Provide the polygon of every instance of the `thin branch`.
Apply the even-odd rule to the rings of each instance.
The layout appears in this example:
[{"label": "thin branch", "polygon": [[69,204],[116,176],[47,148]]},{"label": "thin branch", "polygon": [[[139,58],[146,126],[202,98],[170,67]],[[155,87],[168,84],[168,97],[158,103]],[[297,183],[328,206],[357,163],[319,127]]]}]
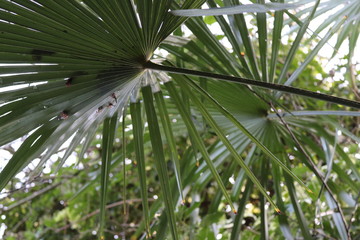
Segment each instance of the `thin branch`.
[{"label": "thin branch", "polygon": [[359,204],[360,194],[360,190],[355,200],[355,204],[354,209],[352,213],[350,218],[349,229],[351,229],[352,223],[353,221],[352,220],[354,217],[358,208]]},{"label": "thin branch", "polygon": [[12,228],[9,232],[13,233],[16,232],[17,232],[18,228],[27,221],[29,220],[27,219],[30,219],[32,212],[33,211],[29,211],[29,212],[26,216],[21,219],[21,221],[17,222],[15,226],[13,227]]},{"label": "thin branch", "polygon": [[255,234],[256,235],[261,235],[261,233],[255,230],[251,227],[249,226],[245,226],[244,231],[246,230],[250,232]]},{"label": "thin branch", "polygon": [[[137,203],[142,202],[142,199],[130,199],[128,200],[115,202],[110,204],[106,205],[105,209],[108,209],[116,207],[124,204],[124,202],[127,204]],[[80,222],[92,217],[93,216],[99,214],[100,210],[98,209],[86,215],[79,220],[74,222],[76,223]],[[59,228],[54,230],[55,233],[58,233],[67,229],[71,227],[72,225],[72,223],[71,223]],[[155,201],[155,199],[151,198],[149,198],[148,201]]]},{"label": "thin branch", "polygon": [[174,67],[170,66],[159,65],[151,62],[144,63],[144,68],[149,69],[167,72],[178,74],[183,74],[216,79],[243,84],[269,89],[290,93],[302,96],[308,97],[338,104],[359,109],[360,109],[360,102],[350,100],[321,93],[319,93],[294,87],[255,80],[248,79],[240,77],[231,76],[213,73]]},{"label": "thin branch", "polygon": [[20,200],[13,204],[7,207],[3,207],[5,208],[0,211],[2,212],[6,212],[11,210],[25,203],[30,201],[39,196],[57,187],[62,184],[62,182],[58,182],[58,183],[51,185],[48,186],[40,190],[35,192],[31,195],[25,198]]},{"label": "thin branch", "polygon": [[25,185],[27,185],[31,183],[37,183],[37,185],[35,187],[40,185],[43,184],[48,184],[52,183],[52,180],[60,178],[63,184],[64,182],[65,181],[70,180],[78,175],[81,171],[80,170],[71,175],[65,175],[57,176],[53,175],[47,176],[40,176],[40,175],[34,178],[30,179],[23,183],[23,186],[19,188],[7,191],[4,191],[0,193],[0,196],[5,195],[5,197],[1,197],[0,200],[0,202],[4,200],[5,198],[9,198],[11,194],[12,194],[16,193],[20,191],[29,190],[34,187],[28,187]]},{"label": "thin branch", "polygon": [[312,159],[305,150],[300,143],[296,137],[293,133],[286,121],[285,121],[270,101],[271,106],[274,110],[280,120],[284,125],[288,131],[291,137],[295,143],[297,148],[302,152],[310,165],[312,167],[315,174],[320,180],[326,189],[333,200],[340,215],[346,231],[349,240],[350,239],[351,239],[349,228],[346,222],[345,217],[339,203],[338,202],[335,197],[325,180],[324,177],[318,169],[317,167],[312,160]]},{"label": "thin branch", "polygon": [[330,240],[337,240],[337,239],[332,237],[328,235],[323,232],[316,229],[313,229],[314,234],[319,235],[326,238]]}]

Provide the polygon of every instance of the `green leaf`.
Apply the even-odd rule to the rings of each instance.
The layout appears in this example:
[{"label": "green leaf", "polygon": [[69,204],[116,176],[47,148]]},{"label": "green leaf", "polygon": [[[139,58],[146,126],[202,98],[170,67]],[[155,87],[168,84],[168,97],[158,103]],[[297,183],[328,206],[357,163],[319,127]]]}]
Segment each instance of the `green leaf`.
[{"label": "green leaf", "polygon": [[[190,83],[190,86],[197,91],[204,97],[208,100],[238,128],[252,141],[257,145],[259,149],[260,149],[285,171],[291,176],[299,182],[308,192],[312,193],[312,191],[293,173],[269,150],[248,131],[235,117],[223,107],[213,98],[205,91],[190,79],[186,79],[188,83]],[[183,77],[178,83],[179,84],[183,84],[181,85],[186,86],[180,81],[185,80]]]},{"label": "green leaf", "polygon": [[[189,86],[184,82],[183,83],[181,80],[176,82],[181,86],[181,88],[185,90],[192,101],[202,114],[207,123],[210,125],[227,148],[231,153],[233,157],[245,172],[246,174],[251,180],[257,186],[259,191],[265,196],[270,203],[275,209],[275,211],[280,212],[280,211],[276,205],[273,201],[268,195],[266,191],[259,181],[250,169],[245,163],[241,156],[237,152],[225,135],[222,130],[211,116],[209,112],[207,111],[205,107],[200,101],[198,97],[194,95]],[[255,138],[252,136],[253,140]]]},{"label": "green leaf", "polygon": [[[281,182],[282,178],[280,169],[278,166],[274,165],[271,168],[271,170],[274,182],[274,189],[276,196],[276,202],[279,207],[279,208],[284,214],[278,216],[278,219],[282,233],[286,240],[293,240],[294,238],[291,232],[291,228],[288,221],[288,217],[286,214],[286,207],[282,198],[283,192],[284,192],[281,188]],[[301,224],[305,224],[307,223],[303,223]]]},{"label": "green leaf", "polygon": [[[139,101],[134,103],[130,103],[130,109],[132,121],[133,130],[135,145],[135,150],[138,172],[140,180],[141,196],[142,200],[143,212],[145,223],[146,234],[148,238],[151,236],[150,229],[149,207],[148,202],[148,191],[146,181],[145,158],[144,150],[143,131],[144,125],[141,118],[141,105]],[[126,188],[126,186],[123,187]]]},{"label": "green leaf", "polygon": [[[261,230],[261,234],[260,238],[264,240],[268,240],[269,238],[269,224],[268,215],[266,207],[266,202],[265,195],[261,196],[260,197],[260,206]],[[265,157],[261,162],[261,175],[260,179],[262,184],[263,184],[265,187],[268,180],[268,173],[269,163],[265,161]],[[278,213],[280,213],[280,209],[278,207]]]},{"label": "green leaf", "polygon": [[171,154],[171,158],[173,162],[175,171],[175,175],[178,188],[182,201],[184,201],[183,190],[181,189],[183,189],[181,181],[180,166],[179,160],[177,152],[176,144],[171,126],[171,122],[170,121],[168,112],[165,104],[164,97],[161,91],[154,93],[154,97],[159,111],[159,115],[165,134],[168,143],[170,148]]},{"label": "green leaf", "polygon": [[277,80],[277,83],[282,83],[284,80],[291,64],[295,56],[296,52],[300,45],[300,43],[306,32],[310,23],[313,18],[317,8],[321,0],[317,0],[311,12],[304,23],[301,26],[298,32],[294,41],[291,46],[290,50],[283,65],[281,72]]},{"label": "green leaf", "polygon": [[[260,58],[261,70],[262,74],[261,79],[262,81],[266,82],[268,81],[267,60],[267,54],[268,50],[267,43],[268,39],[267,38],[267,20],[266,13],[259,13],[256,15],[257,25],[258,26],[259,42]],[[259,3],[263,4],[266,2],[263,0],[258,0]]]},{"label": "green leaf", "polygon": [[163,197],[165,204],[165,209],[169,223],[173,239],[178,239],[178,235],[177,230],[174,209],[174,203],[172,197],[172,193],[170,187],[170,181],[167,172],[167,167],[163,151],[162,138],[161,138],[159,126],[155,110],[153,103],[153,97],[152,90],[150,86],[142,87],[142,92],[144,100],[145,107],[148,124],[150,133],[152,148],[154,155],[155,162],[160,181],[162,192],[163,190]]},{"label": "green leaf", "polygon": [[103,128],[102,145],[102,153],[101,176],[100,200],[100,214],[99,221],[100,225],[99,230],[99,235],[101,239],[104,239],[104,233],[106,209],[107,197],[107,191],[109,183],[109,175],[112,157],[113,151],[113,144],[117,127],[118,117],[116,113],[113,117],[105,119]]},{"label": "green leaf", "polygon": [[292,206],[294,209],[296,217],[298,223],[303,236],[306,239],[312,239],[312,236],[311,236],[309,227],[303,211],[299,203],[293,181],[291,177],[286,173],[284,173],[285,178],[285,182],[288,190],[291,201]]},{"label": "green leaf", "polygon": [[244,46],[245,52],[239,53],[241,54],[240,61],[243,62],[245,61],[245,56],[248,60],[251,68],[253,78],[257,79],[261,79],[260,75],[257,62],[255,53],[252,39],[250,37],[249,29],[247,22],[246,22],[244,14],[234,15],[234,25],[233,30],[239,32],[242,42]]},{"label": "green leaf", "polygon": [[[233,199],[238,197],[239,196],[245,180],[246,178],[245,171],[242,167],[239,172],[235,182],[233,186],[232,193],[232,197]],[[244,162],[248,166],[250,166],[255,159],[256,158],[255,153],[254,155],[256,149],[256,145],[253,145],[251,149],[247,152],[247,155]]]},{"label": "green leaf", "polygon": [[[126,135],[125,131],[126,125],[126,109],[127,111],[126,105],[122,113],[122,154],[121,159],[122,157],[123,171],[123,197],[124,201],[126,200],[126,160]],[[127,206],[126,202],[124,202],[123,206],[123,211],[124,215],[127,215]]]},{"label": "green leaf", "polygon": [[24,141],[20,147],[14,154],[0,174],[0,190],[4,189],[8,182],[21,170],[30,163],[31,160],[42,153],[45,149],[43,144],[51,138],[51,134],[55,131],[58,124],[57,120],[54,120],[49,123],[43,126],[38,129],[33,133]]},{"label": "green leaf", "polygon": [[234,225],[231,232],[231,236],[230,240],[236,240],[240,239],[241,230],[242,226],[242,223],[245,211],[246,202],[248,201],[250,194],[252,190],[253,182],[248,180],[245,186],[245,189],[243,193],[242,192],[242,196],[240,199],[239,206],[237,210],[237,215],[235,216]]},{"label": "green leaf", "polygon": [[186,114],[186,110],[185,110],[177,93],[175,87],[172,82],[166,82],[165,85],[171,97],[177,106],[182,117],[187,127],[190,137],[192,144],[194,144],[201,154],[210,170],[212,174],[219,186],[225,197],[232,208],[234,212],[236,212],[232,202],[228,193],[221,179],[221,178],[216,170],[212,161],[209,156],[208,152],[206,150],[205,146],[198,133],[195,127],[188,114]]},{"label": "green leaf", "polygon": [[347,226],[344,225],[344,222],[340,213],[338,212],[336,212],[337,206],[337,205],[333,199],[327,191],[324,192],[326,200],[329,206],[334,212],[332,215],[333,217],[334,223],[337,229],[340,236],[340,239],[344,240],[349,239],[348,231],[347,230]]},{"label": "green leaf", "polygon": [[265,13],[269,11],[275,11],[298,8],[298,6],[294,4],[272,3],[268,3],[264,4],[247,4],[236,6],[219,8],[203,9],[196,9],[178,10],[174,10],[170,12],[176,16],[191,17],[206,16],[229,15],[238,14],[247,12],[248,13],[250,12]]},{"label": "green leaf", "polygon": [[[284,19],[283,15],[283,11],[278,11],[275,13],[273,30],[272,43],[271,58],[269,68],[269,82],[274,82],[274,78],[278,61],[279,50],[281,45],[281,36],[283,25],[283,19]],[[283,0],[279,1],[283,3]]]},{"label": "green leaf", "polygon": [[210,25],[216,22],[216,19],[212,16],[208,16],[204,17],[204,22],[209,25]]},{"label": "green leaf", "polygon": [[328,43],[329,39],[332,38],[344,23],[347,19],[343,18],[334,25],[312,50],[306,57],[306,58],[302,63],[291,75],[286,81],[283,85],[290,85],[297,79],[300,74],[318,54],[318,53],[323,46]]}]

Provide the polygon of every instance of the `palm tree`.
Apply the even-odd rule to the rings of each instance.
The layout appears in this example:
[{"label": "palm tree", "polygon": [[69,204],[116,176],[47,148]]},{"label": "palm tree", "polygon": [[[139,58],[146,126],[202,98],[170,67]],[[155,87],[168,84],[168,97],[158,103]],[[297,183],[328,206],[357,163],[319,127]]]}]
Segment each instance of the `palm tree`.
[{"label": "palm tree", "polygon": [[[350,222],[357,204],[350,205],[350,211],[344,212],[344,198],[357,199],[360,176],[358,168],[337,143],[336,130],[341,129],[352,141],[358,141],[358,137],[348,131],[332,116],[359,116],[352,108],[360,108],[357,92],[346,99],[319,92],[315,89],[306,89],[294,87],[300,77],[323,46],[339,31],[337,49],[345,39],[350,38],[349,59],[352,59],[359,31],[359,2],[355,0],[344,2],[341,9],[311,33],[308,27],[312,21],[332,8],[338,1],[299,1],[295,4],[270,3],[260,0],[255,4],[241,6],[238,0],[206,1],[209,7],[218,9],[199,11],[205,0],[170,1],[128,0],[121,1],[97,0],[46,1],[2,0],[0,4],[0,52],[1,68],[0,146],[27,136],[0,174],[0,189],[4,189],[10,180],[34,159],[41,157],[34,175],[40,171],[45,162],[71,138],[58,169],[78,146],[82,146],[81,156],[87,150],[100,126],[102,133],[100,184],[100,217],[99,236],[103,238],[106,219],[107,192],[111,168],[122,161],[125,171],[125,158],[128,151],[135,152],[143,210],[143,230],[148,238],[157,228],[157,238],[164,239],[168,228],[173,239],[179,239],[176,209],[179,203],[214,180],[219,190],[211,205],[215,213],[223,201],[227,202],[234,213],[230,239],[238,239],[241,233],[241,225],[251,193],[260,193],[260,234],[263,239],[269,239],[269,218],[279,221],[279,230],[287,240],[300,235],[306,240],[322,234],[344,239],[352,238]],[[149,205],[145,167],[148,159],[143,146],[151,142],[152,154],[162,193],[161,199],[166,209],[159,220],[153,220],[154,212],[162,208],[161,204]],[[325,202],[331,211],[333,226],[323,225],[311,228],[310,222],[315,216],[305,212],[299,198]],[[203,15],[214,16],[230,46],[225,48],[204,21]],[[303,42],[315,45],[295,71],[292,66]],[[313,174],[318,182],[310,185],[290,169],[303,164],[307,174]],[[190,144],[186,154],[179,155],[176,136],[185,132]],[[284,27],[294,25],[295,38],[288,47],[281,42]],[[122,150],[114,149],[114,140],[120,122],[123,136]],[[132,146],[125,148],[127,118],[131,118]],[[347,182],[346,189],[338,185],[338,180],[329,177],[333,171]],[[183,23],[195,37],[187,40],[180,27]],[[166,158],[172,159],[173,177],[169,176]],[[170,53],[163,59],[155,53],[158,48]],[[232,188],[227,181],[233,175],[237,178]],[[348,70],[354,76],[353,62],[349,61]],[[319,37],[320,31],[329,30],[325,36]],[[273,210],[279,214],[276,218],[268,213]],[[288,194],[289,203],[284,202],[283,194]],[[356,79],[352,77],[351,85],[356,87]],[[170,154],[163,150],[165,142]],[[319,163],[326,164],[326,169],[320,168]],[[215,143],[206,144],[214,137]],[[270,10],[276,10],[275,14],[268,14]],[[304,39],[309,32],[312,37]],[[252,25],[246,20],[252,18]]]}]

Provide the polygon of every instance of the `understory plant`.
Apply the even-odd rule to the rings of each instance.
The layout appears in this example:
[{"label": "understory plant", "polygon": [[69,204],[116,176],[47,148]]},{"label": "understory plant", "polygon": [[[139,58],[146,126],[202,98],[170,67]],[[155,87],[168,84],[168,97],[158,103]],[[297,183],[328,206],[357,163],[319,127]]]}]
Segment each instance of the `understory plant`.
[{"label": "understory plant", "polygon": [[[145,239],[336,239],[350,239],[359,237],[359,218],[356,213],[359,196],[360,174],[357,160],[360,98],[358,89],[359,71],[354,57],[360,29],[360,2],[356,0],[241,1],[237,0],[52,0],[0,0],[0,147],[11,154],[0,174],[1,204],[6,236],[10,239],[90,239],[95,235],[100,239]],[[332,60],[342,57],[340,69],[326,73],[321,64],[326,60],[316,58],[323,48],[332,49]],[[348,45],[347,53],[341,57],[343,42]],[[75,156],[77,162],[69,165],[66,160]],[[344,71],[345,79],[336,79]],[[25,181],[17,176],[25,172]],[[14,143],[21,141],[21,146],[14,148]],[[27,210],[35,205],[35,212]]]}]

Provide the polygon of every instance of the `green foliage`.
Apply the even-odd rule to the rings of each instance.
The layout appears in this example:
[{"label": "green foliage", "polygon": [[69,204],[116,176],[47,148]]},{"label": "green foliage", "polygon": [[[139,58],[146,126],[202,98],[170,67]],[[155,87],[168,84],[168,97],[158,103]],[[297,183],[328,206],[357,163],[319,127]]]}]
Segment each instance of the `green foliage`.
[{"label": "green foliage", "polygon": [[[360,230],[358,208],[360,180],[359,149],[359,113],[351,109],[360,107],[357,83],[359,72],[353,58],[359,31],[359,1],[351,0],[339,5],[338,1],[299,0],[292,4],[253,1],[256,5],[242,5],[240,0],[206,1],[208,6],[215,9],[197,11],[206,0],[124,0],[14,1],[0,0],[0,146],[0,160],[2,164],[0,175],[0,233],[4,230],[4,239],[209,239],[358,239]],[[335,35],[337,42],[333,51],[337,52],[343,42],[349,40],[349,53],[345,56],[333,55],[334,59],[341,58],[332,71],[326,72],[323,58],[317,56]],[[308,27],[335,6],[337,10],[312,32]],[[339,79],[345,68],[346,75]],[[204,14],[216,16],[197,17]]]}]

